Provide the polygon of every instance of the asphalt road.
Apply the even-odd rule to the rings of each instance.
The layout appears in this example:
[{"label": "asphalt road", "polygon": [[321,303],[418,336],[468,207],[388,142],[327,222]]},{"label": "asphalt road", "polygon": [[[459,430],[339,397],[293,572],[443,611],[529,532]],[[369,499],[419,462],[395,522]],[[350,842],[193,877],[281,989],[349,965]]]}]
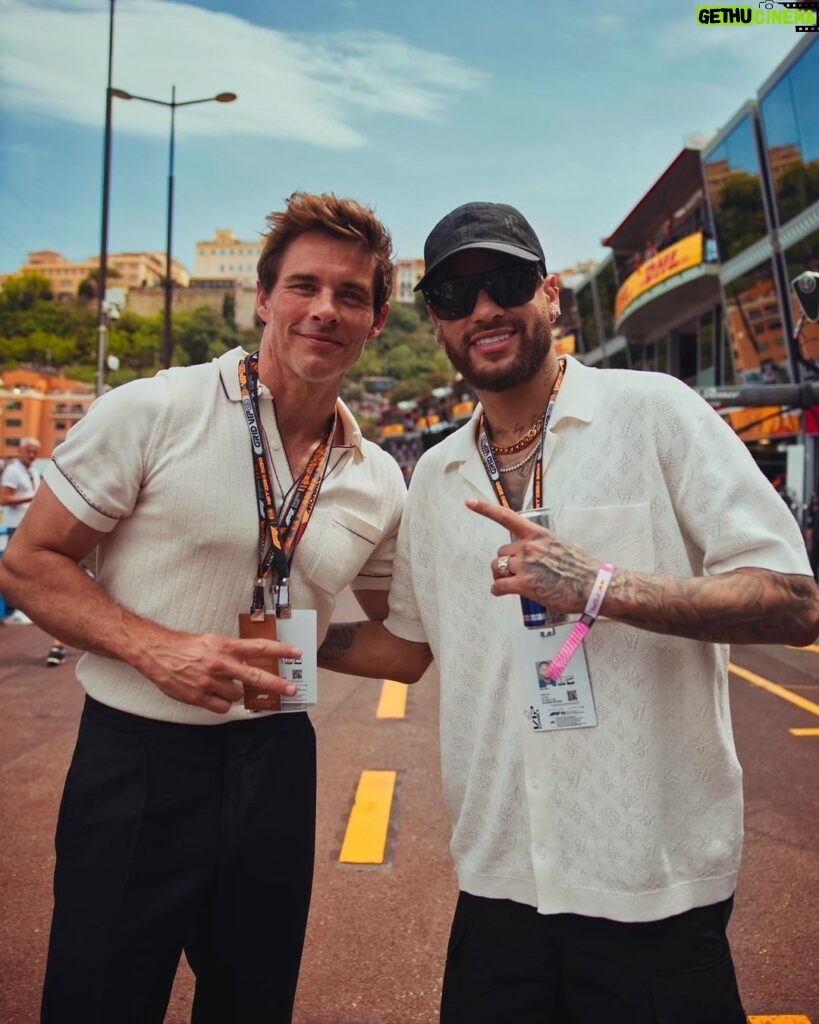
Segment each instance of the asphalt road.
[{"label": "asphalt road", "polygon": [[[448,853],[449,829],[439,781],[437,743],[438,674],[432,669],[409,693],[406,717],[394,720],[375,718],[381,684],[322,672],[320,704],[312,716],[317,729],[319,753],[318,842],[314,894],[294,1024],[436,1024],[443,959],[457,886]],[[819,873],[819,818],[816,813],[819,758],[819,736],[794,736],[791,728],[819,728],[819,652],[770,647],[751,647],[734,650],[734,663],[815,704],[816,711],[789,703],[783,696],[737,676],[732,677],[732,709],[746,792],[746,844],[731,933],[743,997],[749,1014],[804,1014],[819,1024],[819,919],[814,906]],[[76,652],[58,669],[44,667],[48,639],[35,627],[0,627],[0,978],[0,1019],[7,1024],[27,1024],[36,1021],[50,914],[53,830],[63,777],[71,752],[83,694],[73,675]],[[364,867],[338,864],[339,853],[361,770],[391,769],[398,773],[384,864]],[[192,978],[182,964],[166,1021],[175,1024],[188,1021]],[[347,594],[340,604],[338,618],[358,618],[355,602]]]}]

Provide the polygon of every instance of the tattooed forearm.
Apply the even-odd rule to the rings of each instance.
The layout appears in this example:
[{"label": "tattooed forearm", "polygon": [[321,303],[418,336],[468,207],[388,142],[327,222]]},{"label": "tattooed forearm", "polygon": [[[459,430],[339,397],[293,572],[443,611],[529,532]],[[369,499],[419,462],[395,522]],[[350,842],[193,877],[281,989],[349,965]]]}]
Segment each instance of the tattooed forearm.
[{"label": "tattooed forearm", "polygon": [[318,666],[342,673],[371,678],[388,678],[412,684],[421,677],[431,661],[431,652],[426,644],[404,640],[389,632],[380,621],[368,621],[332,624],[318,652]]},{"label": "tattooed forearm", "polygon": [[329,628],[325,639],[318,651],[318,660],[320,664],[328,665],[338,662],[350,652],[355,642],[358,633],[364,624],[363,622],[332,624]]},{"label": "tattooed forearm", "polygon": [[813,642],[819,632],[819,590],[808,576],[782,574],[760,569],[742,569],[726,574],[688,579],[617,570],[603,608],[603,614],[634,626],[665,634],[721,643],[790,643],[798,646]]}]

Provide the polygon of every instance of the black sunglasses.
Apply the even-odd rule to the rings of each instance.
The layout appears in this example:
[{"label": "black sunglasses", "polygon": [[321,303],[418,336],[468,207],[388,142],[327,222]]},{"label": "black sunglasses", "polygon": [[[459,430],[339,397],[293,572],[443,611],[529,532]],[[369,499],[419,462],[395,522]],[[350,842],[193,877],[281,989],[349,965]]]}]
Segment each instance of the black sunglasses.
[{"label": "black sunglasses", "polygon": [[473,311],[480,291],[484,290],[497,305],[505,308],[519,306],[532,299],[543,276],[539,263],[524,263],[495,269],[442,282],[422,288],[425,300],[437,317],[442,320],[455,320],[467,316]]}]

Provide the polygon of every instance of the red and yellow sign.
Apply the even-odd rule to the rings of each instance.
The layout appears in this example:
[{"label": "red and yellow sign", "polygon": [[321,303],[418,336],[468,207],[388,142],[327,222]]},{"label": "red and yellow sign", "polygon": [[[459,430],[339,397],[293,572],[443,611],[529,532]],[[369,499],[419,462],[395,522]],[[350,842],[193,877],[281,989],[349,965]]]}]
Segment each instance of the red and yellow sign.
[{"label": "red and yellow sign", "polygon": [[474,410],[474,402],[470,401],[466,401],[455,404],[452,409],[452,417],[455,419],[459,419],[469,417]]},{"label": "red and yellow sign", "polygon": [[427,417],[422,417],[417,420],[417,426],[419,430],[425,430],[440,423],[440,416],[434,414]]},{"label": "red and yellow sign", "polygon": [[554,338],[555,350],[557,356],[576,353],[576,335],[572,333]]},{"label": "red and yellow sign", "polygon": [[771,407],[745,407],[728,413],[726,417],[734,430],[744,442],[774,437],[797,435],[800,429],[799,413],[784,413],[779,405]]},{"label": "red and yellow sign", "polygon": [[619,320],[626,309],[641,295],[656,285],[690,268],[701,264],[703,260],[703,234],[698,232],[683,239],[647,260],[626,280],[617,293],[615,307],[615,319]]},{"label": "red and yellow sign", "polygon": [[396,423],[392,424],[387,424],[381,428],[381,434],[382,438],[400,436],[404,434],[404,425],[401,423]]}]

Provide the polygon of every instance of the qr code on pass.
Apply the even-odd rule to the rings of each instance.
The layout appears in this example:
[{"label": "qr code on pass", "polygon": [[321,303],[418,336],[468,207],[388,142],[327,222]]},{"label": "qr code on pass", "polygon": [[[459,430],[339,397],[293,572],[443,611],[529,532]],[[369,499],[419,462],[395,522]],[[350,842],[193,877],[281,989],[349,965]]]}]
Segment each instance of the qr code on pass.
[{"label": "qr code on pass", "polygon": [[577,692],[574,690],[568,690],[566,695],[568,701],[577,701]]},{"label": "qr code on pass", "polygon": [[292,672],[292,681],[301,681],[303,677],[302,669],[294,668]]}]

